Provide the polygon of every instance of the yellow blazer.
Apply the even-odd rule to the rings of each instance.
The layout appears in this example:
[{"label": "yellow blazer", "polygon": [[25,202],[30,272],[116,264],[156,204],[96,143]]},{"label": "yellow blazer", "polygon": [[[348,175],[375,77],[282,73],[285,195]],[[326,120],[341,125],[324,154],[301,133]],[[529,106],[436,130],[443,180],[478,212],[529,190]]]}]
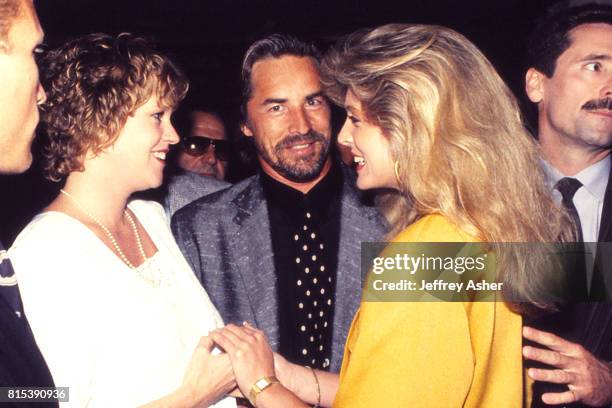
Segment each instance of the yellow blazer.
[{"label": "yellow blazer", "polygon": [[[523,381],[521,349],[521,316],[510,311],[503,302],[362,302],[352,324],[347,341],[340,376],[340,385],[333,407],[367,408],[415,407],[436,408],[470,407],[487,408],[521,407],[523,403]],[[473,242],[477,240],[463,232],[441,215],[429,215],[412,224],[395,238],[395,242]]]}]

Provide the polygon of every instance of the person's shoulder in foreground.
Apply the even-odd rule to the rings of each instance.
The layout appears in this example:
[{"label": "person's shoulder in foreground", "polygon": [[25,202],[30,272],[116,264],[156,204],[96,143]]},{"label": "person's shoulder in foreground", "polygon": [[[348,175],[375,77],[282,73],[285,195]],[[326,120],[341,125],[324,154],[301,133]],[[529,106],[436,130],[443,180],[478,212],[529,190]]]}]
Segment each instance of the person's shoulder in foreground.
[{"label": "person's shoulder in foreground", "polygon": [[168,183],[168,193],[164,200],[164,205],[170,217],[183,207],[199,198],[210,194],[214,192],[228,188],[231,184],[227,182],[210,177],[200,175],[189,171],[186,171],[171,177]]},{"label": "person's shoulder in foreground", "polygon": [[[453,302],[433,301],[411,302],[382,302],[363,302],[353,324],[347,343],[347,350],[341,373],[341,386],[333,406],[342,407],[396,406],[519,407],[523,401],[521,362],[521,316],[512,312],[503,302]],[[478,240],[463,231],[442,214],[430,214],[421,218],[398,234],[391,242],[473,242]],[[412,364],[395,364],[399,360],[409,360]],[[445,393],[435,393],[434,390],[445,389]],[[408,392],[400,391],[409,383]],[[375,374],[385,372],[384,377]]]},{"label": "person's shoulder in foreground", "polygon": [[[201,197],[191,202],[175,212],[172,218],[173,223],[188,223],[195,217],[199,216],[204,211],[218,211],[222,213],[227,213],[229,204],[239,197],[249,193],[254,188],[259,176],[255,175],[233,185],[229,185],[226,187]],[[207,215],[207,218],[212,220],[212,217]]]},{"label": "person's shoulder in foreground", "polygon": [[453,223],[446,217],[440,214],[430,214],[421,218],[417,221],[406,228],[395,237],[393,238],[393,242],[473,242],[479,240],[474,237],[461,230],[457,225]]}]

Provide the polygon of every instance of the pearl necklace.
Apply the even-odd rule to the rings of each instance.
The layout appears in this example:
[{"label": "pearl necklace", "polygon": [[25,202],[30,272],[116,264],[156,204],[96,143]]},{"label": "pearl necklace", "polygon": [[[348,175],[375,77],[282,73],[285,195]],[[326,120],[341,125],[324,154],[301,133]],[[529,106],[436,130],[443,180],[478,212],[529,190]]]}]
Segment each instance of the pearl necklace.
[{"label": "pearl necklace", "polygon": [[[83,207],[80,204],[75,197],[70,194],[63,189],[60,189],[60,192],[68,197],[76,206],[79,210],[95,222],[105,233],[111,242],[116,252],[125,264],[132,269],[137,269],[129,260],[120,247],[114,236],[109,229]],[[138,229],[134,220],[129,211],[125,208],[124,213],[128,220],[135,236],[137,247],[144,262],[147,258]]]}]

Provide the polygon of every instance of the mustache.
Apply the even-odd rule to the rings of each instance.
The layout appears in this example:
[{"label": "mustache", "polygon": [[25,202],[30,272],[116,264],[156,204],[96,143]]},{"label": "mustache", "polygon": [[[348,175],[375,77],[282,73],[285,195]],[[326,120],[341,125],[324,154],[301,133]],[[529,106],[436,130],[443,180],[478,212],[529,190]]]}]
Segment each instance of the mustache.
[{"label": "mustache", "polygon": [[599,110],[604,109],[611,110],[612,108],[612,98],[608,97],[605,98],[597,100],[592,100],[585,103],[582,107],[582,109],[587,110]]},{"label": "mustache", "polygon": [[289,147],[296,144],[304,144],[318,142],[325,143],[326,141],[325,136],[322,134],[313,130],[311,130],[306,133],[302,134],[297,134],[288,136],[278,143],[275,147],[276,150],[278,150]]}]

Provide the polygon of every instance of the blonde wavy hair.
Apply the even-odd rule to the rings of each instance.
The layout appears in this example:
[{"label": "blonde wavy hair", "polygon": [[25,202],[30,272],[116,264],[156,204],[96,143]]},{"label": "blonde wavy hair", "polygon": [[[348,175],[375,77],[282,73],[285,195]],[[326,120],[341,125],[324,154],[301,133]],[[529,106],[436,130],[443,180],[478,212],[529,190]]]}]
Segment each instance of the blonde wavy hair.
[{"label": "blonde wavy hair", "polygon": [[[571,240],[571,222],[567,215],[555,205],[545,184],[537,143],[525,129],[516,100],[486,57],[464,36],[448,28],[437,26],[390,24],[375,29],[356,32],[331,49],[322,61],[323,82],[327,93],[334,102],[343,105],[346,92],[350,89],[361,102],[368,121],[380,127],[390,142],[391,155],[396,160],[400,193],[387,193],[379,200],[380,208],[392,226],[391,237],[426,214],[441,213],[465,232],[495,247],[504,242],[541,243]],[[512,254],[499,257],[498,277],[504,284],[506,299],[520,299],[526,302],[540,305],[547,284],[546,277],[528,276],[523,259]],[[515,310],[524,311],[524,307],[515,304]]]}]

